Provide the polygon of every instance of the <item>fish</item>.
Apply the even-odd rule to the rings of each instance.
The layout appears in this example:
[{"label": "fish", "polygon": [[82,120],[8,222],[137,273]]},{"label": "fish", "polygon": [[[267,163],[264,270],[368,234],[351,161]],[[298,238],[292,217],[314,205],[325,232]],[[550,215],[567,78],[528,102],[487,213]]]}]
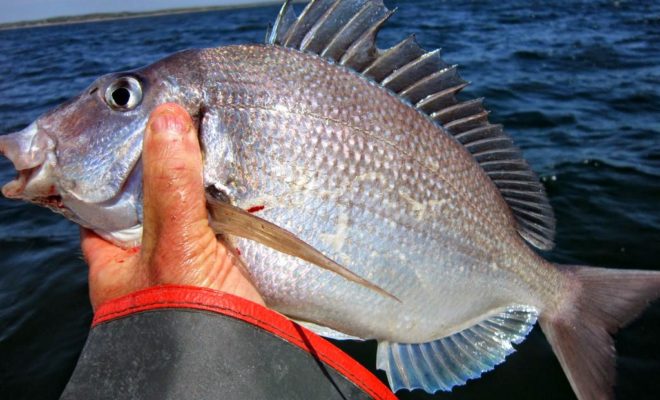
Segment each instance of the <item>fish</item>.
[{"label": "fish", "polygon": [[[393,14],[380,0],[314,0],[298,16],[287,1],[266,36],[266,43],[182,51],[141,69],[102,75],[77,97],[46,114],[21,131],[0,137],[0,152],[11,160],[19,176],[1,189],[5,196],[42,205],[122,246],[135,246],[140,240],[142,216],[141,163],[142,135],[151,110],[164,102],[179,102],[196,121],[204,154],[204,175],[212,226],[230,239],[267,305],[324,336],[339,339],[378,340],[377,367],[385,371],[392,390],[450,390],[500,365],[538,321],[579,399],[613,398],[616,356],[611,335],[634,319],[660,292],[660,273],[553,264],[536,252],[553,248],[555,225],[553,212],[542,184],[502,126],[490,123],[481,99],[460,101],[456,95],[467,85],[454,65],[445,63],[438,51],[425,52],[411,36],[388,49],[377,48],[377,34]],[[360,284],[337,271],[347,271],[374,285]]]}]

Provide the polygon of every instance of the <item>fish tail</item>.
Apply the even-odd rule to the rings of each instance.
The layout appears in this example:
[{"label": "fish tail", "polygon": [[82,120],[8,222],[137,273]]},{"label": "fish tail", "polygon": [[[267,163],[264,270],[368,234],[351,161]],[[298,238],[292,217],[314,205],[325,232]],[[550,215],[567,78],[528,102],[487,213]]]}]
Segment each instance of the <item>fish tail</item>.
[{"label": "fish tail", "polygon": [[580,266],[556,266],[566,275],[568,288],[560,306],[540,316],[539,322],[575,392],[580,400],[614,399],[615,367],[616,352],[612,336],[615,332],[635,319],[653,299],[660,297],[660,271],[618,270]]}]

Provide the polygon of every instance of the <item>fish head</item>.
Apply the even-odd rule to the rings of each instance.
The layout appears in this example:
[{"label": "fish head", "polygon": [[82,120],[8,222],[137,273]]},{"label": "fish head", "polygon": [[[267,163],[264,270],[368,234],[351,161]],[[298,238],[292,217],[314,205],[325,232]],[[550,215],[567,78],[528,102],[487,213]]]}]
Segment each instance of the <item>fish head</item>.
[{"label": "fish head", "polygon": [[48,207],[81,225],[92,229],[107,239],[122,245],[135,245],[140,241],[142,215],[141,156],[143,135],[150,113],[160,104],[173,101],[181,104],[192,114],[196,113],[193,92],[181,89],[185,77],[180,70],[186,55],[180,53],[141,69],[125,72],[108,74],[99,78],[79,95],[42,116],[19,132],[0,136],[0,153],[11,161],[19,175],[1,189],[5,197],[24,200]]}]

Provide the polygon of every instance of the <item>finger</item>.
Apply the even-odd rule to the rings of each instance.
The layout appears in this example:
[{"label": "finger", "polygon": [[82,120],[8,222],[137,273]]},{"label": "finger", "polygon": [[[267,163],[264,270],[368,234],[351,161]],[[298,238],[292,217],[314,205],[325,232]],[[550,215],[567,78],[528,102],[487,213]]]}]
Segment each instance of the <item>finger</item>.
[{"label": "finger", "polygon": [[195,231],[200,224],[206,224],[207,219],[202,174],[202,157],[196,130],[188,113],[180,106],[170,103],[159,106],[152,114],[147,126],[144,142],[143,155],[144,207],[144,224],[143,247],[146,251],[155,246],[157,240],[164,240],[175,246],[179,242],[182,246],[189,242],[191,233]]},{"label": "finger", "polygon": [[138,252],[137,248],[131,249],[123,249],[109,242],[90,230],[81,228],[81,245],[85,259],[89,267],[88,275],[89,279],[89,293],[92,306],[95,311],[101,304],[111,299],[116,298],[146,286],[147,280],[136,271]]},{"label": "finger", "polygon": [[125,254],[127,251],[107,241],[91,230],[85,228],[81,228],[81,246],[84,258],[91,270],[113,262]]}]

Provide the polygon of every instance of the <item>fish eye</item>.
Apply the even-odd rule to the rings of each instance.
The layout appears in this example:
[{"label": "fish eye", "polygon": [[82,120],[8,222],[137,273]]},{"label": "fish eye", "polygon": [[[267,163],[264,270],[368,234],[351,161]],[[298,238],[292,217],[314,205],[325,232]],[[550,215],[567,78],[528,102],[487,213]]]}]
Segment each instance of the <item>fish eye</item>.
[{"label": "fish eye", "polygon": [[126,111],[134,109],[142,101],[142,90],[140,82],[136,79],[132,77],[121,77],[108,86],[105,93],[105,101],[112,109],[120,111]]}]

